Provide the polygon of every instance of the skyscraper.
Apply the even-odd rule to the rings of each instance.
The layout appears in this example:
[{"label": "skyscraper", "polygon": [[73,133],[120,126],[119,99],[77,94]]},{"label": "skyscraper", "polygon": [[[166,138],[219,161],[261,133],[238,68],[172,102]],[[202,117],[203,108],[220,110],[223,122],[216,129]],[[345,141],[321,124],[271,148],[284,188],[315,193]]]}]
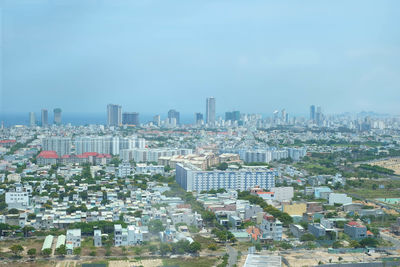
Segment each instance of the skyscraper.
[{"label": "skyscraper", "polygon": [[41,112],[41,126],[43,127],[47,127],[48,125],[48,113],[47,109],[42,109]]},{"label": "skyscraper", "polygon": [[[173,109],[168,111],[168,120],[170,124],[174,121],[175,121],[177,126],[178,125],[180,124],[180,113],[177,111]],[[176,120],[173,120],[174,119]]]},{"label": "skyscraper", "polygon": [[161,120],[160,115],[155,115],[153,118],[153,124],[157,126],[160,126],[161,122]]},{"label": "skyscraper", "polygon": [[59,125],[61,124],[61,114],[62,110],[60,108],[56,108],[53,110],[54,114],[54,124]]},{"label": "skyscraper", "polygon": [[316,118],[315,117],[315,105],[311,105],[310,108],[310,120],[314,122]]},{"label": "skyscraper", "polygon": [[110,104],[108,105],[107,106],[107,126],[121,126],[122,122],[122,116],[121,114],[122,108],[120,105]]},{"label": "skyscraper", "polygon": [[202,113],[195,113],[195,121],[196,125],[200,125],[202,124],[204,120],[203,115]]},{"label": "skyscraper", "polygon": [[36,117],[34,112],[30,112],[29,115],[29,125],[32,127],[36,126]]},{"label": "skyscraper", "polygon": [[233,111],[231,112],[226,112],[225,115],[225,121],[239,121],[240,119],[240,111]]},{"label": "skyscraper", "polygon": [[206,123],[210,125],[214,125],[215,124],[216,116],[216,101],[214,97],[210,97],[206,99]]},{"label": "skyscraper", "polygon": [[317,125],[321,125],[322,123],[323,118],[322,111],[321,107],[320,106],[318,107],[317,108],[315,115],[315,121]]},{"label": "skyscraper", "polygon": [[139,113],[135,112],[124,112],[122,115],[122,124],[127,125],[134,125],[138,126],[140,124],[139,119]]}]

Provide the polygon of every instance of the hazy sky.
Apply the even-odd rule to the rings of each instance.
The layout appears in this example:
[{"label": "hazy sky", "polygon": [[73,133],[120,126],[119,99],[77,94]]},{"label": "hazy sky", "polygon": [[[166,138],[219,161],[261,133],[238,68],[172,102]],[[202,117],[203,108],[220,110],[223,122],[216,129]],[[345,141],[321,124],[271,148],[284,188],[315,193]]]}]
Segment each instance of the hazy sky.
[{"label": "hazy sky", "polygon": [[143,113],[165,113],[172,107],[184,113],[204,112],[206,96],[214,96],[217,100],[217,114],[234,109],[244,112],[269,113],[276,109],[286,108],[289,113],[306,114],[310,104],[321,105],[325,113],[335,113],[345,111],[356,112],[364,110],[400,114],[400,0],[270,1],[162,0],[158,1],[122,0],[1,0],[1,42],[2,62],[1,113],[37,111],[44,107],[50,109],[61,107],[64,112],[105,112],[107,103],[121,104],[124,111],[135,111]]}]

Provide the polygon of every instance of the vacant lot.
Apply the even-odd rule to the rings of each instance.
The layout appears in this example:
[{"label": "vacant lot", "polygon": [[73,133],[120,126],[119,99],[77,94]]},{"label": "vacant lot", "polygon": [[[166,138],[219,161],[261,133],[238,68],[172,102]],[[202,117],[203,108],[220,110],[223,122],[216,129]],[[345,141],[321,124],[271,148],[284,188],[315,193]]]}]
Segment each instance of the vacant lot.
[{"label": "vacant lot", "polygon": [[400,175],[400,158],[393,158],[385,160],[379,161],[378,161],[370,163],[370,165],[378,166],[381,167],[393,170],[395,175]]}]

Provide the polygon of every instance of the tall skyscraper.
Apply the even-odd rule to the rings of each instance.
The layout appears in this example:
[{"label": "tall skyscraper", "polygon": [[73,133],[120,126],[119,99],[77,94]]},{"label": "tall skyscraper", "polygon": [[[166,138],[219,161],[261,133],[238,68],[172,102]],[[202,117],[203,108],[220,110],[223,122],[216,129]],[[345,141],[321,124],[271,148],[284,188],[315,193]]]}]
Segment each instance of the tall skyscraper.
[{"label": "tall skyscraper", "polygon": [[168,111],[168,120],[171,125],[173,121],[177,123],[175,124],[178,125],[180,124],[180,113],[177,111],[173,109]]},{"label": "tall skyscraper", "polygon": [[157,126],[160,126],[161,124],[161,120],[160,115],[155,115],[153,118],[153,124]]},{"label": "tall skyscraper", "polygon": [[122,122],[122,113],[121,115],[122,108],[120,105],[110,104],[108,105],[107,106],[107,126],[121,126]]},{"label": "tall skyscraper", "polygon": [[139,119],[139,113],[135,112],[124,112],[122,115],[122,124],[127,125],[134,125],[138,126],[140,124]]},{"label": "tall skyscraper", "polygon": [[41,112],[41,126],[43,127],[47,127],[48,125],[48,113],[47,109],[42,109]]},{"label": "tall skyscraper", "polygon": [[54,114],[54,124],[59,125],[61,124],[61,114],[62,110],[60,108],[56,108],[53,110]]},{"label": "tall skyscraper", "polygon": [[210,97],[206,99],[206,123],[210,125],[214,125],[216,120],[216,101],[214,97]]},{"label": "tall skyscraper", "polygon": [[315,117],[315,105],[311,105],[310,108],[310,120],[314,122],[316,118]]},{"label": "tall skyscraper", "polygon": [[201,125],[204,121],[203,114],[201,113],[195,113],[195,121],[196,125]]},{"label": "tall skyscraper", "polygon": [[323,118],[322,111],[321,107],[320,106],[318,107],[317,108],[315,115],[315,121],[317,125],[321,125],[322,123]]},{"label": "tall skyscraper", "polygon": [[32,127],[36,126],[36,117],[34,112],[30,112],[29,115],[29,125]]},{"label": "tall skyscraper", "polygon": [[226,112],[225,115],[225,121],[239,121],[240,119],[240,111],[233,111],[231,112]]}]

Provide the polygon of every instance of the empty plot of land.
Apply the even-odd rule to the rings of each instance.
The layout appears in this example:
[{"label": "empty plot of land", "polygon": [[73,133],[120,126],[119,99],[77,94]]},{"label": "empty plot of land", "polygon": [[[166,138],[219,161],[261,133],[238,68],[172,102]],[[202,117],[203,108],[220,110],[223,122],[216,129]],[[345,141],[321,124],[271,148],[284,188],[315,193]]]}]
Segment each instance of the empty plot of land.
[{"label": "empty plot of land", "polygon": [[400,175],[400,158],[393,158],[389,159],[380,161],[377,161],[369,163],[371,165],[377,166],[393,170],[395,174]]},{"label": "empty plot of land", "polygon": [[126,261],[109,261],[109,267],[129,267],[135,266],[154,267],[163,266],[162,260],[158,259],[148,259],[146,260],[142,260],[134,262],[125,260]]}]

